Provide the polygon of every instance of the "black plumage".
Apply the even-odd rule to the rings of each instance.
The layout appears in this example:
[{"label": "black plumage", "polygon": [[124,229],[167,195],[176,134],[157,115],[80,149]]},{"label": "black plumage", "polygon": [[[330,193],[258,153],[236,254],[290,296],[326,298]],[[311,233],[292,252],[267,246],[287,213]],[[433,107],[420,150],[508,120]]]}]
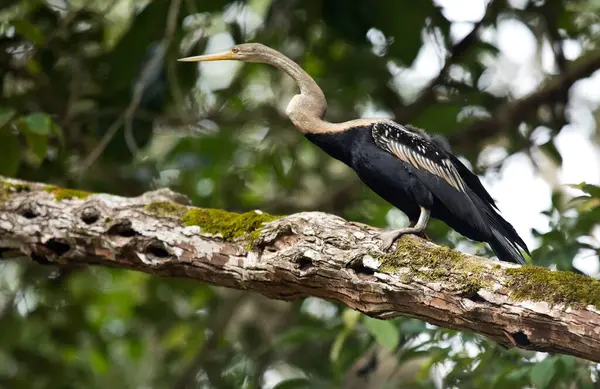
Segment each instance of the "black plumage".
[{"label": "black plumage", "polygon": [[485,189],[476,175],[451,154],[449,146],[443,139],[430,137],[425,133],[411,126],[403,126],[391,121],[381,120],[369,125],[350,128],[339,132],[306,134],[307,139],[335,158],[352,168],[366,185],[385,200],[404,212],[413,223],[421,216],[421,207],[430,211],[432,217],[443,221],[456,231],[473,240],[488,242],[500,260],[525,264],[521,249],[529,255],[527,247],[514,229],[499,213],[494,200]]}]

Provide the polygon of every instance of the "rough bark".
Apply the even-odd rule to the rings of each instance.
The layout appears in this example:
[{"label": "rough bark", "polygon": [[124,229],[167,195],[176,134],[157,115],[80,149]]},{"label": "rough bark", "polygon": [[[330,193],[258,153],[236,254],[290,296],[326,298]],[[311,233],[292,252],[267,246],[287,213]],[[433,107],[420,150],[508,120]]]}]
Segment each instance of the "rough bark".
[{"label": "rough bark", "polygon": [[[96,265],[118,267],[164,276],[182,277],[216,285],[260,293],[272,299],[293,300],[311,296],[337,301],[371,316],[386,319],[401,315],[415,317],[443,327],[477,332],[507,347],[568,354],[600,362],[600,282],[584,276],[532,267],[523,267],[459,253],[413,236],[402,237],[393,253],[381,253],[377,229],[324,213],[308,212],[281,217],[263,225],[250,217],[268,218],[260,214],[240,215],[218,211],[211,220],[210,211],[177,204],[183,197],[166,190],[150,192],[134,199],[104,194],[88,194],[0,177],[0,255],[5,259],[27,256],[37,262],[61,265]],[[243,225],[243,217],[252,220],[253,226]]]}]

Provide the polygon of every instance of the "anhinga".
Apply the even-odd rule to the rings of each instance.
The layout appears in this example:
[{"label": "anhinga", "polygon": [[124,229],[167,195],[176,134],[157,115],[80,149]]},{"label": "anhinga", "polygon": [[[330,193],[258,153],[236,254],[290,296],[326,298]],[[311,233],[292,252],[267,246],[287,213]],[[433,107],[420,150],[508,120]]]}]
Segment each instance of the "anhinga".
[{"label": "anhinga", "polygon": [[405,213],[411,222],[411,226],[386,232],[381,235],[384,250],[388,250],[400,236],[407,233],[418,234],[422,233],[431,217],[441,220],[461,234],[474,240],[488,242],[500,260],[525,264],[520,248],[530,255],[526,245],[511,225],[498,214],[495,202],[475,175],[451,153],[449,145],[441,138],[430,136],[415,127],[398,124],[388,119],[358,119],[340,123],[331,123],[324,120],[327,104],[323,92],[312,78],[296,63],[284,55],[275,50],[260,44],[251,43],[237,45],[225,52],[179,59],[187,62],[230,60],[266,63],[275,66],[290,75],[298,85],[300,92],[291,99],[286,111],[293,124],[313,143],[330,155],[352,168],[366,185],[384,199]]}]

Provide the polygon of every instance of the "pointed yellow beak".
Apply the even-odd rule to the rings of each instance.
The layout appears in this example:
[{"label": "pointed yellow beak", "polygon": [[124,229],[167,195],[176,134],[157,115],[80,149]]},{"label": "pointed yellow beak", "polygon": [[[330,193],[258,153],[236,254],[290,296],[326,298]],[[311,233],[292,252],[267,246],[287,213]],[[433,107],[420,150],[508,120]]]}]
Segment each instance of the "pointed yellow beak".
[{"label": "pointed yellow beak", "polygon": [[181,58],[177,61],[186,62],[195,62],[212,61],[229,60],[233,60],[233,54],[231,50],[229,50],[224,52],[212,54],[196,56]]}]

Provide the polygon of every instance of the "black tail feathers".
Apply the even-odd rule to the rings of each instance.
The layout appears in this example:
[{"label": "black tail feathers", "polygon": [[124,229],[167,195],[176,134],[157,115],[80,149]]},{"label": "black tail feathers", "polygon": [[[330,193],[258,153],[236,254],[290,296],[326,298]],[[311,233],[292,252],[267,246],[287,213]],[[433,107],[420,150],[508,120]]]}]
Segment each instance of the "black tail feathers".
[{"label": "black tail feathers", "polygon": [[521,251],[522,250],[529,256],[531,255],[525,243],[518,234],[512,225],[508,222],[492,208],[488,206],[485,210],[485,212],[490,224],[492,234],[492,238],[488,242],[493,250],[497,254],[499,260],[504,261],[525,264],[525,260]]},{"label": "black tail feathers", "polygon": [[486,203],[480,197],[475,197],[475,202],[482,211],[484,219],[486,219],[489,224],[491,232],[491,236],[488,241],[492,249],[501,261],[525,264],[525,259],[522,253],[523,250],[529,256],[531,255],[525,243],[511,224],[504,219],[491,205]]},{"label": "black tail feathers", "polygon": [[[506,237],[504,233],[492,227],[492,235],[493,239],[488,242],[500,261],[512,262],[522,264],[526,263],[519,246],[529,255],[529,251],[524,243],[516,242]],[[521,241],[520,237],[517,236],[519,241]]]}]

